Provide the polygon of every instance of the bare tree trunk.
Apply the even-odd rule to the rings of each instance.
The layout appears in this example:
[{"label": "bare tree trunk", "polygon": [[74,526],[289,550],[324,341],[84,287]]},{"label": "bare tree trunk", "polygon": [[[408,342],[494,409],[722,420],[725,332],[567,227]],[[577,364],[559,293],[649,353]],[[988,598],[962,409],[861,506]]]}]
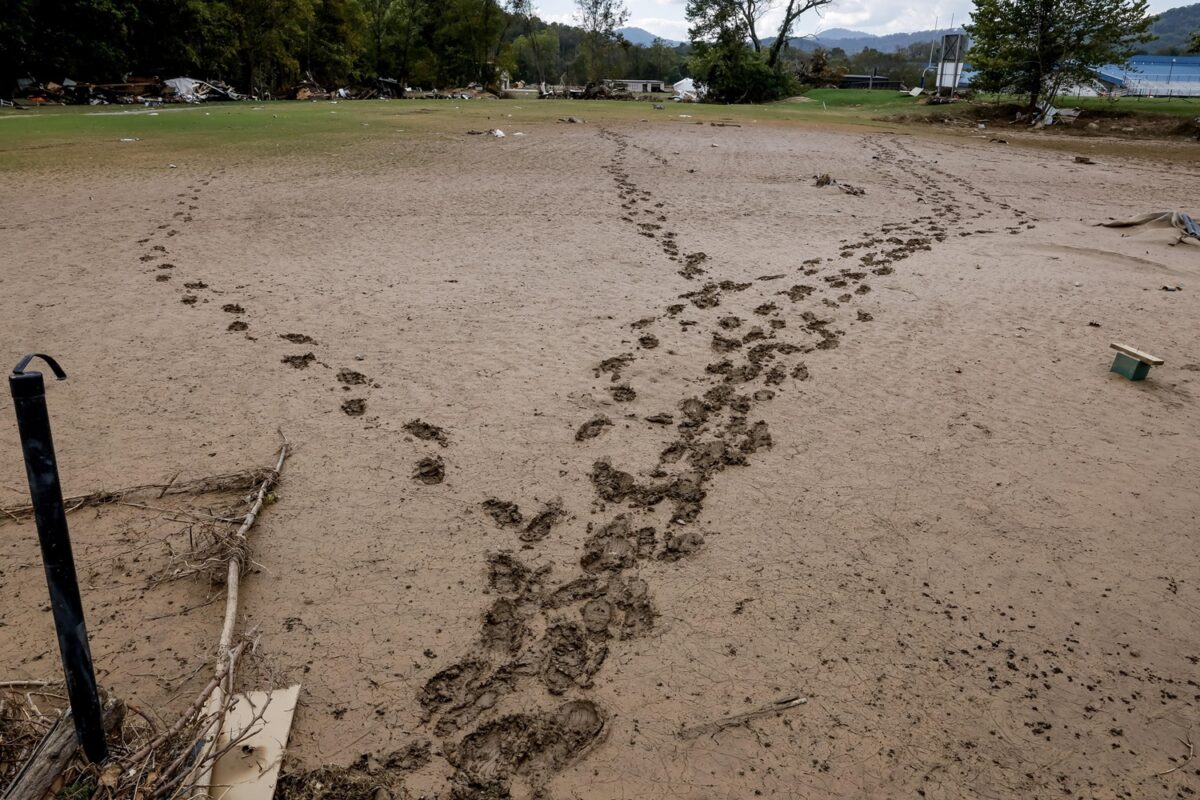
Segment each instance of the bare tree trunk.
[{"label": "bare tree trunk", "polygon": [[757,5],[756,0],[742,0],[736,4],[738,9],[747,25],[748,30],[755,52],[761,52],[762,46],[758,34],[757,36],[755,13]]},{"label": "bare tree trunk", "polygon": [[771,47],[768,58],[768,66],[774,67],[778,60],[780,53],[787,42],[794,24],[804,13],[812,9],[827,5],[833,0],[804,0],[798,6],[798,0],[788,0],[784,15],[779,28],[779,32]]}]

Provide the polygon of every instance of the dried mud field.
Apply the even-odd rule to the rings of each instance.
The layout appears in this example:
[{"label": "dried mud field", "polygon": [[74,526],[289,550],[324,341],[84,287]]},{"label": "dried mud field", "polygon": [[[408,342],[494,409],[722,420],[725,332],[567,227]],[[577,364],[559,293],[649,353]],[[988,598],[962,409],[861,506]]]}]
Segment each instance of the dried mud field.
[{"label": "dried mud field", "polygon": [[[1096,228],[1095,223],[1161,209],[1197,210],[1198,162],[1156,163],[1149,143],[1083,166],[1062,152],[882,129],[767,123],[720,127],[685,118],[531,121],[518,137],[471,136],[450,113],[434,112],[423,128],[314,155],[118,155],[7,170],[0,192],[0,334],[10,361],[34,349],[58,356],[71,378],[48,391],[64,482],[71,494],[270,466],[281,429],[294,446],[275,498],[254,529],[240,624],[257,642],[239,674],[244,688],[303,685],[280,796],[398,798],[1190,798],[1200,791],[1200,668],[1198,532],[1200,469],[1200,248],[1165,234]],[[200,576],[169,581],[197,525],[229,498],[77,510],[70,518],[101,684],[147,709],[176,714],[209,678],[224,588]],[[0,678],[56,678],[57,655],[32,523],[0,522]],[[1,415],[0,506],[22,501],[24,477],[12,414]],[[1140,384],[1107,372],[1115,340],[1165,358]]]}]

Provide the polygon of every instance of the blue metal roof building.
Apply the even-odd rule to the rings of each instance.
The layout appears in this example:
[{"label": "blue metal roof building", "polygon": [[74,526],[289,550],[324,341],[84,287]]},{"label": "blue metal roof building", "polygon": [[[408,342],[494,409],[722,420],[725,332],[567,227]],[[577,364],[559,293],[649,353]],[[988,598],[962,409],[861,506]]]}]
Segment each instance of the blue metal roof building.
[{"label": "blue metal roof building", "polygon": [[1103,66],[1096,70],[1097,79],[1109,89],[1120,93],[1134,95],[1176,96],[1193,97],[1200,96],[1200,56],[1165,56],[1139,55],[1131,58],[1127,64],[1121,65],[1113,64]]},{"label": "blue metal roof building", "polygon": [[[1111,64],[1096,69],[1096,77],[1101,89],[1120,95],[1200,97],[1200,56],[1174,56],[1136,55],[1125,65]],[[977,73],[967,64],[960,75],[959,88],[967,89]],[[1088,87],[1074,87],[1064,93],[1070,96],[1079,93],[1094,94],[1096,91],[1083,91]]]}]

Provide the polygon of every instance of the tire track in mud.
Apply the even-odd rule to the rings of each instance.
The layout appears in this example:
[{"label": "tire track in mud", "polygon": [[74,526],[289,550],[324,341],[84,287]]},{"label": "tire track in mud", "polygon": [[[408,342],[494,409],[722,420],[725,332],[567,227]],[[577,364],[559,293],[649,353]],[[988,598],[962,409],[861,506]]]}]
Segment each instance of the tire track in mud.
[{"label": "tire track in mud", "polygon": [[[687,281],[706,280],[696,289],[682,293],[654,314],[628,324],[638,338],[638,352],[620,352],[593,366],[596,377],[609,376],[614,399],[636,404],[637,388],[622,380],[624,369],[670,342],[673,333],[699,326],[709,337],[714,360],[698,370],[689,383],[710,386],[701,395],[681,396],[673,409],[640,416],[650,433],[673,428],[674,437],[651,464],[629,470],[606,457],[595,460],[587,477],[605,521],[587,524],[576,568],[554,581],[549,566],[533,569],[507,550],[488,556],[487,589],[494,597],[467,657],[430,677],[418,696],[425,724],[442,742],[442,751],[455,771],[450,795],[459,800],[509,797],[514,780],[525,781],[535,797],[547,797],[551,779],[605,737],[609,714],[587,694],[608,656],[611,643],[648,635],[659,617],[650,587],[638,567],[649,561],[683,564],[704,547],[705,537],[695,526],[712,481],[725,469],[749,466],[755,453],[774,446],[767,422],[753,419],[755,408],[811,377],[807,358],[829,358],[846,332],[840,327],[856,299],[873,291],[866,279],[891,275],[897,263],[943,242],[971,209],[960,202],[962,193],[987,206],[1000,206],[968,182],[932,168],[899,142],[868,138],[882,173],[903,191],[912,191],[936,212],[862,231],[856,241],[843,240],[837,254],[808,259],[795,267],[794,284],[776,283],[789,275],[765,275],[746,283],[720,277],[719,266],[701,252],[683,254],[663,203],[633,180],[628,162],[631,148],[666,166],[668,160],[617,132],[602,129],[598,135],[614,149],[606,171],[612,176],[621,205],[620,219],[653,243]],[[516,530],[522,543],[539,541],[564,518],[560,506],[551,503],[527,524],[515,504],[489,497],[482,506],[498,527]],[[613,422],[601,414],[581,424],[574,437],[583,446],[603,435]],[[495,710],[505,699],[524,710],[503,714]],[[859,308],[851,318],[856,322],[872,322],[872,316]],[[839,261],[855,257],[858,266],[837,268]]]}]

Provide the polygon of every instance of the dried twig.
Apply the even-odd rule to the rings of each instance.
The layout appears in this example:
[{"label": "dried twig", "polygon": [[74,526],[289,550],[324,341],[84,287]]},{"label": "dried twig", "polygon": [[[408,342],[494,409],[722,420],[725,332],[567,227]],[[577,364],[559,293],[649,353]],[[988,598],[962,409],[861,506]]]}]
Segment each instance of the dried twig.
[{"label": "dried twig", "polygon": [[13,680],[0,682],[0,690],[9,689],[13,689],[31,687],[41,687],[55,685],[62,682],[58,682],[43,680]]},{"label": "dried twig", "polygon": [[[227,712],[238,699],[232,692],[237,661],[250,645],[246,640],[234,645],[240,574],[249,561],[248,534],[268,500],[268,493],[276,484],[291,445],[284,438],[274,468],[256,469],[182,482],[173,476],[170,482],[67,498],[68,509],[118,503],[170,515],[180,512],[192,517],[209,538],[201,554],[193,543],[184,575],[219,567],[226,576],[226,609],[213,677],[180,717],[164,729],[138,707],[132,710],[144,720],[126,726],[103,775],[78,760],[62,778],[68,787],[84,778],[103,780],[95,797],[101,800],[135,797],[150,798],[174,798],[194,791],[205,797],[214,763],[260,729],[266,708],[254,708],[252,719],[227,741],[218,742]],[[249,490],[244,515],[220,516],[230,512],[207,512],[207,517],[156,507],[152,498],[127,499],[131,494],[151,492],[161,496]],[[44,687],[57,685],[52,681],[25,680],[0,683],[0,688],[27,695],[19,710],[27,716],[36,708],[30,694],[44,694]],[[27,721],[29,746],[41,739],[46,718],[34,717]],[[31,509],[23,507],[2,510],[10,517],[17,518]]]},{"label": "dried twig", "polygon": [[1194,756],[1194,747],[1189,734],[1187,738],[1177,737],[1180,742],[1188,748],[1188,754],[1184,760],[1172,768],[1162,772],[1156,773],[1159,777],[1167,775],[1183,768],[1191,761]]},{"label": "dried twig", "polygon": [[[173,479],[167,483],[141,485],[115,490],[102,490],[83,495],[64,498],[64,505],[69,513],[84,507],[98,506],[119,502],[130,496],[158,491],[158,496],[186,494],[205,494],[230,491],[242,491],[258,485],[272,474],[270,469],[259,468],[204,477],[187,481],[177,481]],[[18,521],[33,516],[33,505],[24,504],[19,506],[0,507],[0,512]]]},{"label": "dried twig", "polygon": [[[172,726],[156,737],[133,755],[124,760],[131,762],[140,762],[184,729],[189,722],[193,720],[211,696],[218,688],[227,675],[228,671],[228,664],[222,664],[214,676],[184,713]],[[231,655],[239,654],[245,645],[239,645],[231,651]]]},{"label": "dried twig", "polygon": [[703,735],[714,735],[728,728],[739,726],[749,721],[798,707],[807,703],[807,698],[798,696],[782,699],[759,709],[730,716],[706,723],[681,729],[676,735],[681,739],[693,739]]}]

